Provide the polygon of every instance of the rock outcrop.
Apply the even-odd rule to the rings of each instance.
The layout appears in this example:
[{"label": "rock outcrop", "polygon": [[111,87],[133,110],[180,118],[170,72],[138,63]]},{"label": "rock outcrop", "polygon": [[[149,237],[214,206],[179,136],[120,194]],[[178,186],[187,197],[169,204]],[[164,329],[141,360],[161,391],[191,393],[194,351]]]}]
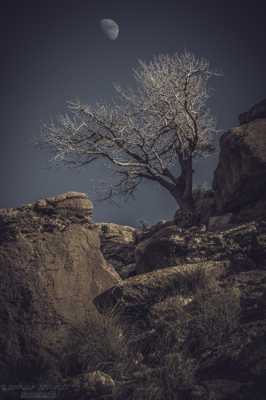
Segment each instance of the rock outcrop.
[{"label": "rock outcrop", "polygon": [[222,135],[220,142],[221,151],[217,168],[214,175],[213,185],[218,213],[232,212],[237,215],[241,211],[240,219],[246,220],[266,215],[266,148],[266,117],[260,119],[250,120],[238,127],[232,129],[228,132]]},{"label": "rock outcrop", "polygon": [[265,265],[265,257],[266,227],[264,221],[257,221],[248,223],[214,232],[198,227],[192,228],[188,230],[182,230],[174,225],[164,228],[158,231],[151,237],[139,243],[136,249],[136,273],[140,274],[175,265],[205,261],[222,261],[228,259],[233,262],[236,268],[240,267],[250,269],[259,265]]},{"label": "rock outcrop", "polygon": [[56,366],[69,333],[81,329],[88,317],[88,312],[94,308],[93,298],[119,281],[119,276],[105,261],[100,251],[100,244],[97,227],[90,223],[92,204],[84,194],[70,192],[53,198],[41,200],[34,204],[15,209],[0,209],[0,218],[0,344],[1,352],[0,367],[1,383],[12,383],[37,379],[42,371]]},{"label": "rock outcrop", "polygon": [[239,121],[240,125],[245,124],[257,119],[262,118],[266,118],[266,99],[264,99],[256,104],[247,112],[245,112],[239,115]]},{"label": "rock outcrop", "polygon": [[133,227],[120,225],[112,223],[99,223],[95,225],[98,226],[101,243],[101,250],[105,258],[115,269],[119,273],[122,278],[126,278],[134,274],[135,270],[135,258],[136,236],[136,231]]},{"label": "rock outcrop", "polygon": [[67,214],[69,217],[71,214],[85,218],[89,221],[91,221],[92,214],[93,210],[93,205],[91,201],[87,197],[85,193],[75,192],[67,192],[62,194],[44,199],[38,200],[35,204],[34,202],[33,208],[39,211],[43,211],[45,213],[58,213]]},{"label": "rock outcrop", "polygon": [[[168,342],[176,330],[182,327],[178,337],[185,337],[182,347],[191,349],[185,355],[197,361],[195,380],[190,394],[184,398],[203,400],[215,399],[224,400],[263,400],[265,395],[265,376],[266,354],[265,350],[266,332],[266,219],[217,232],[205,232],[198,228],[182,231],[173,226],[163,228],[147,239],[142,244],[146,242],[142,254],[146,255],[145,261],[149,265],[145,274],[145,267],[139,275],[128,279],[99,295],[94,301],[99,311],[106,314],[115,309],[126,327],[129,345],[142,354],[144,366],[142,376],[148,366],[149,376],[156,374],[156,363],[162,363],[163,356],[157,354],[163,335],[167,335]],[[165,245],[163,255],[155,251],[160,247],[160,239]],[[198,321],[195,308],[199,307],[202,313]],[[211,288],[204,294],[204,284]],[[152,270],[152,254],[154,265],[156,271]],[[172,249],[178,251],[173,258]],[[177,328],[171,328],[176,320]],[[240,308],[239,318],[237,313],[238,304]],[[199,335],[203,335],[202,345]],[[171,347],[168,356],[171,360]],[[188,265],[188,259],[194,263]],[[175,260],[179,265],[173,264]],[[148,258],[146,252],[150,252]]]},{"label": "rock outcrop", "polygon": [[120,283],[99,295],[93,300],[98,310],[103,313],[109,313],[114,309],[127,318],[136,322],[138,316],[142,321],[145,314],[150,307],[156,303],[174,295],[187,296],[191,296],[191,293],[204,282],[201,282],[201,271],[207,272],[216,277],[226,274],[227,263],[221,262],[201,262],[193,264],[186,264],[163,269],[132,277]]},{"label": "rock outcrop", "polygon": [[[43,381],[60,383],[59,399],[92,399],[129,400],[155,397],[160,400],[188,399],[195,400],[265,400],[266,386],[266,212],[266,103],[262,102],[240,117],[241,125],[224,134],[221,139],[221,153],[214,180],[214,191],[194,193],[197,223],[193,226],[177,213],[175,221],[164,221],[141,230],[114,224],[91,224],[92,204],[83,193],[72,192],[39,201],[21,208],[0,210],[0,384]],[[59,376],[60,362],[67,365],[62,369],[64,376]],[[64,354],[67,345],[71,348]]]}]

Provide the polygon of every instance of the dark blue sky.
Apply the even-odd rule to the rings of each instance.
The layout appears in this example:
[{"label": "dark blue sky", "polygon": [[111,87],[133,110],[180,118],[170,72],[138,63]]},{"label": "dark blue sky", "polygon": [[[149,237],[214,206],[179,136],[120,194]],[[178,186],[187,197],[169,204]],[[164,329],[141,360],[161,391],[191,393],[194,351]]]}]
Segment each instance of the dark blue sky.
[{"label": "dark blue sky", "polygon": [[[41,121],[46,121],[65,110],[66,101],[77,98],[88,103],[99,101],[108,102],[112,95],[112,83],[131,84],[132,70],[136,65],[138,59],[149,60],[154,54],[179,52],[187,49],[208,59],[213,67],[223,71],[224,76],[213,82],[215,92],[210,105],[217,118],[219,128],[225,130],[238,124],[237,118],[239,113],[248,109],[256,102],[266,97],[266,40],[265,8],[263,1],[244,2],[236,1],[224,2],[191,0],[137,0],[133,1],[123,0],[101,1],[97,0],[31,1],[12,0],[1,8],[0,25],[1,66],[0,173],[0,207],[13,207],[44,197],[70,190],[85,191],[95,204],[95,221],[108,221],[134,225],[142,219],[152,222],[171,217],[175,210],[175,205],[168,193],[150,184],[145,185],[133,200],[119,208],[109,203],[99,204],[95,202],[91,180],[104,178],[105,170],[100,167],[78,171],[51,168],[48,163],[49,155],[36,149],[31,142],[39,135]],[[117,41],[109,41],[100,30],[99,21],[103,18],[113,18],[120,25],[120,35]],[[210,181],[218,159],[214,157],[198,165],[197,182]]]}]

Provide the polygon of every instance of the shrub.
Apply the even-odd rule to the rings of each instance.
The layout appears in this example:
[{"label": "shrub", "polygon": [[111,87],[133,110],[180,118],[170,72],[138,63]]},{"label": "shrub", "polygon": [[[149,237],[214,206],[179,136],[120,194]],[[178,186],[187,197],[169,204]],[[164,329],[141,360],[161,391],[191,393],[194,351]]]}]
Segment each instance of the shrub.
[{"label": "shrub", "polygon": [[171,353],[161,359],[160,364],[153,368],[149,368],[142,366],[137,374],[134,374],[136,379],[132,388],[131,393],[127,391],[127,397],[120,396],[119,400],[169,400],[190,400],[190,393],[194,383],[195,364],[193,360],[187,357],[180,352],[180,349],[172,349]]},{"label": "shrub", "polygon": [[199,352],[206,348],[215,346],[224,342],[237,327],[239,323],[240,311],[240,291],[236,288],[222,288],[217,285],[214,285],[206,290],[202,290],[197,293],[194,300],[192,318],[190,325],[190,332],[189,339],[190,345],[193,345],[194,351]]},{"label": "shrub", "polygon": [[[201,352],[225,342],[238,325],[240,310],[240,297],[238,289],[232,288],[221,288],[207,272],[196,270],[188,276],[188,286],[194,289],[163,300],[151,308],[149,325],[153,334],[149,340],[149,332],[143,331],[144,338],[148,339],[149,345],[145,351],[138,344],[134,349],[130,345],[130,337],[126,337],[122,331],[115,315],[102,316],[97,313],[90,315],[87,324],[69,338],[63,362],[66,366],[64,374],[69,376],[91,371],[100,370],[108,374],[115,380],[116,386],[112,397],[116,400],[191,400],[191,393],[196,384],[197,370],[197,358]],[[138,351],[142,353],[138,359]]]},{"label": "shrub", "polygon": [[151,368],[141,370],[132,395],[126,398],[132,400],[142,399],[147,400],[178,400],[191,399],[191,392],[196,383],[197,364],[196,360],[200,352],[218,345],[227,340],[233,331],[238,327],[240,311],[240,294],[238,288],[221,288],[214,279],[202,280],[202,275],[200,281],[206,284],[201,286],[199,290],[192,293],[191,297],[178,295],[164,300],[153,307],[151,314],[151,323],[156,333],[149,349],[150,353],[145,361]]},{"label": "shrub", "polygon": [[128,360],[127,353],[128,351],[125,339],[114,315],[102,316],[96,311],[89,315],[86,324],[73,332],[69,337],[64,352],[62,367],[66,376],[72,376],[84,372],[88,372],[100,370],[116,378],[119,374],[121,369],[121,364],[125,364]]}]

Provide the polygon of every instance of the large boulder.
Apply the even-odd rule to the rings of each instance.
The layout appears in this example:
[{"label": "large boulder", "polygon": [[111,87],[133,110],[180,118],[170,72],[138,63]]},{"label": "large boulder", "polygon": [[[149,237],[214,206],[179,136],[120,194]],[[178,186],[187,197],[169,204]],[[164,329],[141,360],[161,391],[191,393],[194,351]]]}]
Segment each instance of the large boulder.
[{"label": "large boulder", "polygon": [[127,277],[134,273],[135,254],[136,240],[136,229],[132,227],[128,226],[120,225],[112,223],[99,223],[95,225],[98,227],[100,237],[101,245],[101,250],[106,260],[114,267],[121,277]]},{"label": "large boulder", "polygon": [[223,134],[220,140],[220,145],[221,149],[218,166],[215,171],[213,185],[215,196],[217,209],[219,213],[231,212],[238,214],[240,210],[245,208],[249,209],[249,218],[252,219],[252,210],[256,204],[264,199],[264,206],[257,208],[256,217],[265,216],[266,190],[266,118],[261,118],[250,121]]},{"label": "large boulder", "polygon": [[44,371],[60,362],[61,353],[71,332],[79,331],[86,322],[89,311],[95,310],[92,300],[98,294],[119,282],[119,277],[112,267],[106,263],[101,253],[97,227],[90,223],[92,204],[83,194],[69,193],[57,197],[41,200],[34,204],[15,209],[0,209],[0,218],[0,347],[1,351],[0,374],[2,383],[17,382],[37,379]]},{"label": "large boulder", "polygon": [[85,218],[89,221],[91,220],[93,209],[93,205],[91,201],[87,197],[85,193],[75,192],[67,192],[62,194],[44,199],[39,200],[33,205],[36,210],[42,211],[46,213],[58,213],[69,214],[67,215],[73,214],[77,216],[79,215],[84,218]]},{"label": "large boulder", "polygon": [[218,277],[224,274],[229,264],[222,262],[202,262],[200,263],[179,265],[148,273],[135,276],[121,282],[97,296],[94,300],[97,309],[102,313],[109,313],[114,310],[120,314],[126,319],[135,320],[143,318],[152,305],[168,297],[173,296],[178,294],[182,296],[190,296],[193,291],[201,285],[205,284],[205,276],[200,275],[202,271],[206,271],[214,277]]},{"label": "large boulder", "polygon": [[259,118],[266,118],[266,99],[264,99],[256,104],[247,112],[245,112],[239,115],[239,121],[240,125],[247,123]]}]

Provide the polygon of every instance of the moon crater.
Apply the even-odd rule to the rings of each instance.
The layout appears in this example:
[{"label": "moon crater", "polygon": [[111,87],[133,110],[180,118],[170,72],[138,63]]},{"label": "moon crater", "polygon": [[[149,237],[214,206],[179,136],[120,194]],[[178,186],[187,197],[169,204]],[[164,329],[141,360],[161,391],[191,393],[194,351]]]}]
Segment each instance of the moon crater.
[{"label": "moon crater", "polygon": [[100,25],[102,30],[107,37],[111,40],[116,40],[119,34],[119,27],[117,23],[114,20],[110,19],[103,19],[100,21]]}]

